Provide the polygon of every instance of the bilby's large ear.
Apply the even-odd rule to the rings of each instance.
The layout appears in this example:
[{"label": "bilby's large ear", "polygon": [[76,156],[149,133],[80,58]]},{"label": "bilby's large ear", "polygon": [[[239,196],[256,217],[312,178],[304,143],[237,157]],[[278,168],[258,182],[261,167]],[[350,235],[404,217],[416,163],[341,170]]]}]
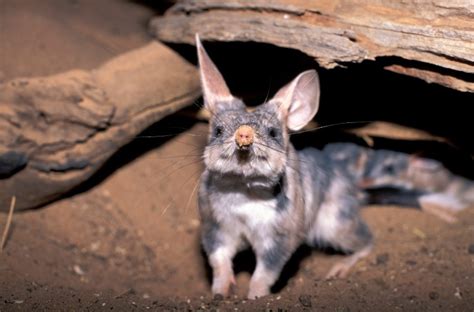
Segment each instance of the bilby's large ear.
[{"label": "bilby's large ear", "polygon": [[233,98],[220,72],[212,61],[203,47],[198,34],[196,34],[196,44],[199,64],[201,81],[203,91],[203,95],[206,108],[212,112],[217,112],[219,103],[224,103],[232,101]]},{"label": "bilby's large ear", "polygon": [[273,100],[277,101],[278,108],[278,112],[281,118],[286,121],[288,129],[296,131],[304,127],[314,117],[317,112],[319,107],[320,89],[318,74],[315,70],[308,70],[298,75],[295,79],[285,86],[281,88],[273,98]]}]

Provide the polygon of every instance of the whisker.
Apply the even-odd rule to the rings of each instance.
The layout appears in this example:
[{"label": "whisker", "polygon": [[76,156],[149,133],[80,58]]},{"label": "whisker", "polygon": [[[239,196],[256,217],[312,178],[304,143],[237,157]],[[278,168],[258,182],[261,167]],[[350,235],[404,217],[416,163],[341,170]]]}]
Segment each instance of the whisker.
[{"label": "whisker", "polygon": [[167,174],[167,175],[163,177],[161,178],[166,178],[170,176],[170,175],[174,173],[178,170],[182,169],[188,166],[199,163],[203,160],[199,159],[197,160],[195,160],[191,162],[189,162],[176,168],[172,171]]},{"label": "whisker", "polygon": [[172,204],[171,200],[170,203],[162,210],[161,215],[161,216],[165,216],[164,215],[168,209]]},{"label": "whisker", "polygon": [[[201,168],[199,168],[199,170],[194,171],[189,177],[186,181],[179,186],[179,189],[182,189],[189,182],[194,180],[194,177],[199,176],[201,173]],[[170,202],[165,208],[162,212],[162,217],[164,214],[171,205],[174,204],[176,207],[176,201],[172,194],[173,193],[168,193],[169,198]],[[186,205],[186,210],[190,203],[190,200],[193,194],[191,194],[191,196]],[[197,182],[199,182],[199,179],[197,179]],[[193,187],[196,188],[196,186]]]},{"label": "whisker", "polygon": [[[163,169],[163,173],[158,175],[160,177],[156,180],[152,180],[144,186],[146,190],[150,190],[156,188],[154,187],[160,186],[160,188],[166,187],[167,178],[172,175],[179,170],[192,165],[202,163],[201,157],[192,159],[191,161],[185,162],[186,159],[188,159],[187,156],[194,156],[193,155],[185,155],[177,160],[172,162],[169,166],[167,166]],[[137,206],[141,205],[143,199],[139,198],[136,203],[136,207]],[[171,203],[162,210],[162,216],[171,205]],[[198,170],[202,170],[201,166]],[[174,155],[173,158],[177,158]],[[172,199],[171,202],[174,202]]]},{"label": "whisker", "polygon": [[266,103],[268,99],[270,92],[272,81],[272,76],[270,76],[270,79],[268,88],[266,96],[264,101],[262,102],[265,103]]},{"label": "whisker", "polygon": [[200,137],[204,136],[200,134],[190,133],[182,132],[184,133],[171,133],[167,134],[149,135],[140,135],[135,137],[134,139],[149,139],[164,138],[177,136],[184,135],[194,137]]},{"label": "whisker", "polygon": [[373,121],[348,121],[337,123],[325,125],[310,129],[305,129],[303,130],[290,133],[290,137],[292,135],[304,133],[314,131],[331,127],[344,125],[357,124],[367,123],[376,122],[372,120]]},{"label": "whisker", "polygon": [[196,157],[202,157],[202,154],[194,154],[196,155],[190,154],[187,154],[183,155],[174,155],[162,157],[156,157],[156,159],[163,159],[161,160],[174,159],[180,158],[182,159]]},{"label": "whisker", "polygon": [[286,151],[278,149],[269,145],[259,142],[253,142],[253,144],[260,145],[275,151],[280,153],[282,154],[286,154]]},{"label": "whisker", "polygon": [[[286,155],[286,151],[282,150],[279,150],[263,143],[259,142],[254,142],[254,144],[263,146],[265,147],[273,150],[284,155]],[[287,160],[293,161],[304,162],[308,162],[300,158],[295,159],[287,157]]]},{"label": "whisker", "polygon": [[[189,206],[194,195],[199,185],[200,181],[200,179],[197,179],[190,195],[185,206],[184,212],[187,213]],[[190,178],[189,180],[191,180]]]}]

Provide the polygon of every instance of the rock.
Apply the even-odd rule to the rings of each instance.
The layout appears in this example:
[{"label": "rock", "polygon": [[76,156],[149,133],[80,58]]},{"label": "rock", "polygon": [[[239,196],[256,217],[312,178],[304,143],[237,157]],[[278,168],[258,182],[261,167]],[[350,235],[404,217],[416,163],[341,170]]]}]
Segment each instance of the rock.
[{"label": "rock", "polygon": [[312,303],[311,296],[309,295],[300,295],[299,298],[299,302],[305,307],[312,307]]},{"label": "rock", "polygon": [[376,256],[375,265],[379,266],[380,265],[384,265],[388,262],[389,258],[389,254],[388,253],[384,253]]},{"label": "rock", "polygon": [[439,294],[436,292],[433,291],[429,293],[429,298],[432,300],[437,300],[439,298]]}]

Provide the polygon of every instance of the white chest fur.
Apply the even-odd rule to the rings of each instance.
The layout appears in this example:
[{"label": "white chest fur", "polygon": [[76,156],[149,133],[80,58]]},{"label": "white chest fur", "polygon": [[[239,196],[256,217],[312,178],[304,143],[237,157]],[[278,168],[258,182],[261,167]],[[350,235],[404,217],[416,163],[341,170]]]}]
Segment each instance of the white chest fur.
[{"label": "white chest fur", "polygon": [[278,215],[276,207],[276,199],[271,197],[264,199],[251,197],[247,194],[238,192],[232,193],[220,194],[216,196],[211,196],[211,203],[217,220],[228,227],[232,227],[236,230],[241,229],[239,230],[247,236],[252,234],[248,232],[257,232],[269,226],[273,225]]}]

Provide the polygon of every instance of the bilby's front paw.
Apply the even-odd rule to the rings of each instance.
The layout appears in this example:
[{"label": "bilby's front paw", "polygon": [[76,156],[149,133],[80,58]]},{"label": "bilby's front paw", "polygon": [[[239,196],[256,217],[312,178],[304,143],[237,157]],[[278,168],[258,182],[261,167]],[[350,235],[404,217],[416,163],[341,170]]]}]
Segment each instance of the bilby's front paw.
[{"label": "bilby's front paw", "polygon": [[265,296],[270,294],[270,290],[268,286],[264,283],[260,281],[252,281],[250,285],[250,287],[248,295],[248,299],[254,299]]},{"label": "bilby's front paw", "polygon": [[228,275],[230,276],[220,277],[214,278],[212,285],[212,294],[215,295],[221,295],[225,297],[229,296],[232,290],[233,286],[235,286],[235,279],[233,275]]}]

